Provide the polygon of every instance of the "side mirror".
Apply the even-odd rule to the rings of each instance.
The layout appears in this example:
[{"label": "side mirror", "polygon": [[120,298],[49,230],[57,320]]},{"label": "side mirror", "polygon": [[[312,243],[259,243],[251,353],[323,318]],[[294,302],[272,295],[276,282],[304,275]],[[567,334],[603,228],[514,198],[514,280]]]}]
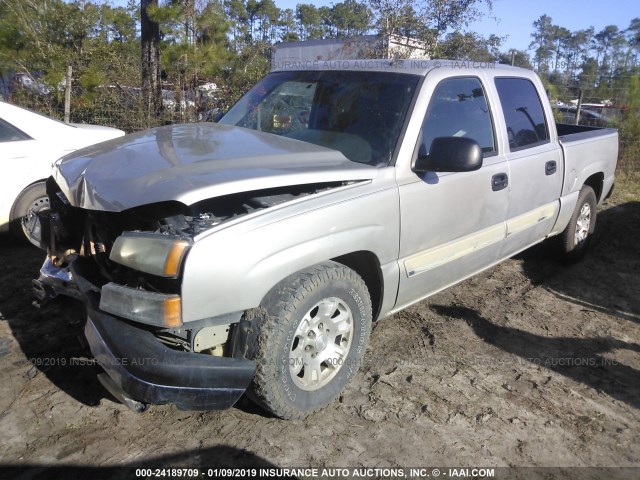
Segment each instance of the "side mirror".
[{"label": "side mirror", "polygon": [[483,156],[481,146],[474,140],[469,138],[459,137],[436,137],[432,143],[428,155],[421,151],[411,170],[416,173],[437,172],[462,172],[478,170],[482,167],[483,161]]}]

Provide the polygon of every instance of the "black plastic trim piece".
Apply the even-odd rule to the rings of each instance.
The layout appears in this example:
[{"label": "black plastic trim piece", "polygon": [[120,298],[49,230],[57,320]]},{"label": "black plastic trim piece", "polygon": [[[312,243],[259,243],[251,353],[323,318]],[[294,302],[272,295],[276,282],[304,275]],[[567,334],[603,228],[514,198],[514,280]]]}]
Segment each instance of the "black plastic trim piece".
[{"label": "black plastic trim piece", "polygon": [[498,191],[502,190],[508,186],[508,175],[505,173],[500,173],[493,176],[491,180],[492,188],[493,191]]},{"label": "black plastic trim piece", "polygon": [[545,174],[548,176],[553,174],[556,173],[557,169],[557,165],[556,161],[547,161],[545,165]]},{"label": "black plastic trim piece", "polygon": [[157,404],[171,403],[184,410],[209,410],[229,408],[239,399],[252,379],[255,371],[255,362],[248,360],[209,356],[196,353],[172,350],[155,338],[151,332],[138,328],[88,306],[88,316],[85,332],[91,351],[101,367],[107,372],[115,384],[134,399],[144,403]]}]

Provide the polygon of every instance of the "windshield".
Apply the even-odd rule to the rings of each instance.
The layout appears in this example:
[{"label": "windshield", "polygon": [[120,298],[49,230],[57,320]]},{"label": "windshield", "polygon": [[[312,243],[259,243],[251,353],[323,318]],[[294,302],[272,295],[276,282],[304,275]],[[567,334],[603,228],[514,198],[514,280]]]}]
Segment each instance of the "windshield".
[{"label": "windshield", "polygon": [[340,151],[350,160],[371,165],[388,165],[396,145],[410,103],[419,80],[419,76],[389,72],[331,71],[288,71],[271,73],[264,78],[232,107],[219,123],[232,125],[280,135]]}]

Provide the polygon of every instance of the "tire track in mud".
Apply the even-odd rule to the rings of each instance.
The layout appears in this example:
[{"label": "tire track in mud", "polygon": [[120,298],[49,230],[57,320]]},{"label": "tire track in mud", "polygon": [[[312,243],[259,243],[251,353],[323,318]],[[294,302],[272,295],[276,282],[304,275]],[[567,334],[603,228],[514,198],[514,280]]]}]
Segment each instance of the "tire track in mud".
[{"label": "tire track in mud", "polygon": [[[373,336],[374,340],[384,344],[372,346],[387,352],[398,352],[393,355],[394,367],[385,369],[371,369],[367,372],[371,379],[369,403],[377,408],[386,407],[387,415],[370,408],[361,408],[360,413],[365,419],[374,421],[393,418],[427,419],[426,424],[433,426],[440,424],[455,424],[463,417],[465,423],[473,422],[476,417],[485,419],[493,413],[490,407],[481,413],[470,415],[465,407],[471,399],[468,388],[481,389],[480,385],[474,383],[475,369],[461,358],[462,347],[459,351],[447,348],[450,340],[445,333],[453,326],[447,324],[455,320],[443,317],[433,310],[420,307],[414,307],[382,321],[378,331]],[[466,373],[459,373],[464,370],[470,371]]]},{"label": "tire track in mud", "polygon": [[[508,391],[509,415],[519,410],[518,416],[504,416],[502,409],[498,409],[498,417],[504,422],[516,423],[527,427],[529,437],[534,432],[544,436],[557,437],[560,431],[566,440],[566,457],[579,458],[587,464],[594,461],[594,453],[586,454],[584,445],[603,433],[605,428],[596,418],[601,418],[599,401],[593,399],[593,389],[586,385],[569,380],[561,374],[531,363],[523,359],[517,359],[503,386]],[[523,274],[521,264],[517,259],[498,266],[486,276],[501,283],[498,289],[481,288],[466,296],[466,305],[474,311],[497,327],[506,326],[552,338],[561,330],[563,336],[585,337],[585,333],[578,325],[614,320],[595,316],[591,311],[572,304],[564,305],[556,302],[553,293],[546,288],[542,281],[556,281],[563,276],[562,272],[549,275],[538,276],[535,282]],[[540,443],[532,440],[524,441],[519,439],[517,451],[524,458],[533,458],[531,452],[542,449]],[[454,308],[465,304],[456,286],[450,296],[455,299],[451,304]],[[589,351],[573,350],[566,355],[591,355]],[[468,281],[476,288],[483,283],[482,276],[477,280]],[[599,451],[595,456],[606,463],[606,455]],[[624,427],[618,427],[620,435],[627,431]],[[583,412],[567,416],[567,411]],[[538,417],[546,418],[544,422],[539,422]],[[535,356],[534,346],[530,356]]]},{"label": "tire track in mud", "polygon": [[425,364],[429,356],[433,353],[436,340],[435,336],[428,323],[419,312],[411,310],[406,310],[395,315],[393,319],[394,335],[391,340],[391,345],[385,345],[385,350],[390,349],[399,353],[401,361],[415,363],[419,365]]},{"label": "tire track in mud", "polygon": [[366,403],[358,406],[355,410],[359,417],[367,421],[376,422],[384,420],[413,419],[426,414],[426,395],[421,392],[410,392],[420,380],[429,366],[429,360],[436,342],[436,337],[423,317],[415,311],[408,310],[377,322],[371,337],[371,343],[363,364],[361,372],[365,378],[365,384],[360,383],[359,387],[361,392],[366,389]]},{"label": "tire track in mud", "polygon": [[[385,342],[384,348],[398,353],[402,367],[382,375],[372,386],[372,390],[391,389],[396,396],[379,391],[375,400],[399,403],[402,399],[415,401],[415,390],[403,390],[398,383],[416,362],[429,357],[430,353],[445,355],[460,352],[480,355],[487,359],[500,355],[513,365],[497,374],[491,362],[460,362],[452,372],[437,366],[426,374],[422,372],[407,376],[417,383],[436,384],[435,392],[446,390],[447,395],[428,392],[429,398],[422,408],[432,422],[432,428],[440,428],[445,425],[460,431],[460,438],[482,438],[487,430],[486,440],[498,436],[510,444],[511,454],[502,449],[502,455],[520,458],[519,462],[534,464],[546,445],[538,439],[557,437],[561,431],[566,444],[558,448],[558,454],[581,459],[588,465],[594,454],[586,454],[584,445],[604,432],[597,412],[583,404],[587,398],[565,387],[566,379],[560,375],[503,352],[472,332],[455,335],[455,328],[470,330],[471,323],[464,317],[469,308],[499,327],[503,326],[550,335],[550,323],[568,312],[544,286],[561,275],[544,265],[533,278],[523,273],[522,260],[515,259],[432,298],[426,310],[423,304],[394,316],[394,327],[387,327],[381,334],[395,337]],[[425,321],[425,317],[431,320],[440,313],[432,305],[447,305],[454,317],[443,316],[434,324]],[[443,339],[430,351],[426,346],[428,337]],[[566,329],[566,323],[557,322],[569,336],[580,332],[574,328]],[[582,411],[586,407],[584,414],[567,416],[566,410]],[[570,305],[568,310],[577,315],[585,313]],[[426,337],[416,334],[424,326]],[[606,464],[606,456],[599,456]],[[472,441],[469,447],[478,446]],[[627,431],[623,425],[621,432]]]}]

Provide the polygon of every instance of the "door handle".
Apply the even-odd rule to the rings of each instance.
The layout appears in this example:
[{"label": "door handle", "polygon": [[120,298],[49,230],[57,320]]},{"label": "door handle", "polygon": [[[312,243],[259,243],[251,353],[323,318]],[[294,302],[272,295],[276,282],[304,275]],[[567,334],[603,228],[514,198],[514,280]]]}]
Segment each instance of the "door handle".
[{"label": "door handle", "polygon": [[498,191],[503,189],[507,187],[508,185],[508,175],[505,173],[500,173],[493,176],[491,180],[492,188],[493,191]]},{"label": "door handle", "polygon": [[545,165],[545,171],[546,175],[551,175],[555,173],[557,169],[557,166],[556,161],[547,161]]}]

